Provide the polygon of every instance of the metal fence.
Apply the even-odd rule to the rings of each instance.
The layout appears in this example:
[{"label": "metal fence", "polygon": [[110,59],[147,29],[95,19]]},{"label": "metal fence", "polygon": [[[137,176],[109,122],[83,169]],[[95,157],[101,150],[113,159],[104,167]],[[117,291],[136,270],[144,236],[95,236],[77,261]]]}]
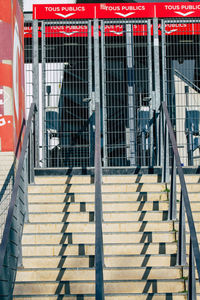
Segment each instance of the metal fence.
[{"label": "metal fence", "polygon": [[[124,20],[120,19],[99,21],[98,27],[100,63],[99,76],[100,80],[102,165],[106,167],[117,166],[125,167],[132,166],[160,166],[162,162],[162,133],[160,125],[159,110],[161,101],[166,100],[176,134],[181,159],[183,166],[198,166],[200,161],[199,148],[200,144],[199,133],[200,114],[198,101],[199,97],[199,60],[200,56],[199,45],[200,23],[198,19],[183,19],[144,19]],[[28,90],[29,83],[33,82],[31,61],[35,66],[38,60],[39,69],[37,78],[39,101],[39,144],[41,151],[39,157],[41,167],[94,167],[94,114],[96,57],[94,49],[94,30],[93,21],[61,20],[57,21],[47,21],[39,23],[38,48],[37,60],[33,62],[31,56],[31,48],[36,44],[31,38],[26,42],[25,57],[27,99],[31,102],[32,90]],[[169,153],[171,158],[171,148],[169,144]]]},{"label": "metal fence", "polygon": [[[90,158],[90,120],[89,97],[91,97],[91,79],[92,75],[91,60],[91,38],[91,29],[86,22],[75,22],[66,24],[66,22],[48,22],[43,24],[43,29],[42,36],[43,42],[42,57],[43,79],[43,101],[44,109],[43,113],[44,123],[44,134],[43,138],[44,156],[44,163],[46,167],[83,167],[89,166]],[[76,30],[80,32],[76,36]]]},{"label": "metal fence", "polygon": [[149,121],[150,117],[150,76],[151,50],[150,21],[140,20],[126,22],[128,21],[114,20],[116,21],[102,21],[101,34],[102,72],[102,101],[103,123],[104,166],[126,166],[149,165],[151,156],[150,148],[151,148]]},{"label": "metal fence", "polygon": [[162,28],[163,32],[162,37],[162,45],[164,52],[163,63],[164,71],[163,79],[164,85],[164,95],[168,105],[168,107],[176,135],[181,161],[184,166],[198,166],[200,162],[200,155],[199,151],[200,147],[200,76],[200,48],[199,43],[200,39],[200,24],[198,19],[179,20],[173,19],[169,20],[163,21]]}]

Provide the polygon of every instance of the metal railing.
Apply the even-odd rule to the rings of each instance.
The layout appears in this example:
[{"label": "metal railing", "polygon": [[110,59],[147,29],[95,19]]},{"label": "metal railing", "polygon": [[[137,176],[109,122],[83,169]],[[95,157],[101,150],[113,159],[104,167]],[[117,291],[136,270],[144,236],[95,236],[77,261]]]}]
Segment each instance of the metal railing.
[{"label": "metal railing", "polygon": [[104,291],[103,270],[104,263],[103,254],[103,242],[102,221],[103,217],[102,216],[102,193],[101,188],[102,178],[101,149],[100,126],[100,102],[96,102],[95,109],[95,233],[96,231],[95,239],[95,257],[96,279],[95,285],[96,293],[96,300],[104,300]]},{"label": "metal railing", "polygon": [[[191,209],[190,202],[186,185],[183,171],[177,145],[176,139],[171,122],[166,104],[164,101],[161,105],[161,110],[163,113],[163,136],[165,140],[168,133],[172,145],[173,153],[173,161],[171,175],[170,199],[169,204],[169,220],[176,220],[176,206],[177,202],[176,195],[176,172],[178,173],[180,181],[181,191],[180,201],[179,220],[179,232],[178,243],[177,264],[181,266],[186,266],[186,235],[185,214],[186,212],[188,224],[190,236],[189,261],[188,291],[188,299],[192,300],[196,299],[196,294],[195,269],[194,258],[195,258],[198,277],[200,283],[200,255],[198,241]],[[166,147],[164,147],[164,156],[166,156]],[[167,168],[164,165],[163,167],[164,173]],[[165,173],[162,177],[166,177]],[[167,163],[166,159],[164,163]]]},{"label": "metal railing", "polygon": [[[34,158],[34,129],[35,125],[34,118],[36,110],[36,105],[33,103],[30,108],[29,116],[26,127],[16,174],[14,178],[14,184],[12,192],[7,215],[4,228],[2,239],[0,246],[0,299],[12,299],[12,297],[15,281],[17,269],[18,266],[22,266],[22,251],[21,242],[24,222],[28,220],[27,186],[26,181],[32,182],[33,178]],[[25,127],[25,124],[23,124],[22,133]],[[24,136],[21,134],[20,138]],[[21,140],[17,143],[20,144]]]}]

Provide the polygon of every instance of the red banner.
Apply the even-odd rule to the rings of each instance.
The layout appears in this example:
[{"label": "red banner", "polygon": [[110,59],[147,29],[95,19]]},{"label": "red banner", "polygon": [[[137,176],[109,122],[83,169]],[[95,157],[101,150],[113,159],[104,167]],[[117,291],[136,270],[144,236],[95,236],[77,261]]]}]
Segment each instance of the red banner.
[{"label": "red banner", "polygon": [[200,2],[173,2],[169,3],[121,3],[81,4],[43,4],[33,5],[33,19],[65,19],[63,20],[71,19],[92,19],[96,18],[103,19],[112,19],[118,18],[122,19],[135,18],[168,18],[177,17],[181,18],[192,17],[200,17]]},{"label": "red banner", "polygon": [[148,3],[142,3],[138,4],[132,3],[114,4],[102,4],[104,3],[97,5],[97,15],[96,13],[97,18],[101,19],[105,19],[110,18],[108,19],[119,18],[123,19],[132,18],[148,18],[149,16],[154,14],[154,7],[152,4]]},{"label": "red banner", "polygon": [[[73,25],[71,26],[47,26],[45,36],[50,38],[61,37],[88,37],[88,27],[85,25]],[[195,35],[200,34],[200,23],[173,23],[169,24],[166,24],[165,29],[165,35]],[[125,32],[122,24],[117,25],[105,25],[104,30],[105,36],[123,36]],[[133,36],[147,36],[147,24],[133,24]],[[24,38],[32,38],[32,27],[24,27]],[[161,36],[161,25],[159,23],[158,32]],[[41,32],[39,26],[38,37],[41,37]],[[151,35],[153,35],[153,28],[151,25]],[[92,37],[93,35],[93,26],[92,28]],[[101,31],[99,31],[99,35],[101,35]]]},{"label": "red banner", "polygon": [[[24,23],[23,14],[17,0],[8,0],[6,1],[0,0],[1,7],[0,16],[0,40],[1,44],[0,57],[0,151],[15,151],[18,144],[22,125],[25,114],[24,91],[24,41],[23,37],[24,27]],[[14,115],[10,115],[12,111]]]},{"label": "red banner", "polygon": [[199,2],[193,3],[190,2],[190,3],[185,2],[181,3],[171,2],[173,3],[162,3],[155,5],[156,10],[155,15],[156,13],[155,17],[165,18],[169,18],[173,17],[175,18],[179,17],[183,18],[188,17],[199,17],[200,15],[200,4]]},{"label": "red banner", "polygon": [[33,19],[87,19],[94,18],[95,14],[95,10],[96,6],[92,4],[45,4],[33,5]]}]

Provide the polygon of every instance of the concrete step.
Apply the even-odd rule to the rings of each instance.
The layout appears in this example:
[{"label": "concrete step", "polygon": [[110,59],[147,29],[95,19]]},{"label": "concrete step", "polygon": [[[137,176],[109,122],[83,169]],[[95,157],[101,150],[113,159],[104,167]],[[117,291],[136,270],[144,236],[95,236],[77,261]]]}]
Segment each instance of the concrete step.
[{"label": "concrete step", "polygon": [[[28,238],[22,238],[30,242],[30,245],[27,244],[22,246],[23,256],[46,256],[69,255],[95,255],[95,246],[91,244],[53,244],[49,245],[41,244],[42,245],[34,244],[35,240],[31,241],[31,236]],[[177,243],[146,243],[141,243],[133,243],[125,244],[121,243],[117,244],[104,243],[104,255],[140,255],[161,254],[174,255],[177,251]]]},{"label": "concrete step", "polygon": [[[81,266],[78,268],[72,268],[38,269],[19,269],[16,277],[16,281],[21,282],[26,281],[55,281],[59,280],[66,281],[85,281],[85,279],[90,280],[95,280],[95,268],[82,268]],[[104,274],[104,280],[141,280],[145,280],[174,279],[178,279],[182,277],[182,270],[178,267],[149,267],[127,268],[121,267],[123,268],[105,268],[103,272]]]},{"label": "concrete step", "polygon": [[[163,255],[104,255],[104,263],[105,267],[109,268],[113,267],[114,268],[118,268],[122,267],[126,268],[135,267],[167,267],[176,265],[176,255],[168,255]],[[85,255],[65,256],[45,256],[35,257],[31,256],[27,257],[23,256],[23,268],[30,268],[34,269],[41,268],[47,269],[48,268],[89,268],[94,267],[94,255],[89,255],[91,256]]]},{"label": "concrete step", "polygon": [[[82,191],[82,193],[67,193],[69,194],[64,193],[50,194],[51,193],[41,194],[33,194],[29,193],[28,198],[29,203],[44,203],[75,202],[94,202],[94,197],[95,197],[94,193],[87,193],[87,191]],[[114,193],[103,193],[102,196],[102,201],[107,202],[121,202],[126,201],[124,202],[133,201],[163,201],[167,200],[167,193],[165,192],[145,192],[123,193],[118,193],[112,192]]]},{"label": "concrete step", "polygon": [[[87,184],[94,183],[94,176],[82,175],[76,175],[72,176],[35,176],[35,184],[84,184],[82,183]],[[148,174],[146,175],[103,175],[102,178],[102,182],[105,183],[154,183],[161,182],[161,175]],[[196,179],[195,182],[198,182],[198,179]]]},{"label": "concrete step", "polygon": [[[92,223],[85,222],[79,223],[62,222],[56,223],[52,223],[49,222],[45,223],[29,223],[25,224],[24,229],[24,233],[76,233],[83,232],[81,233],[94,232],[95,230],[95,226],[94,222]],[[170,221],[157,222],[147,221],[140,222],[139,220],[135,222],[103,222],[102,226],[103,228],[103,232],[119,232],[117,233],[124,232],[138,232],[151,231],[158,232],[173,231],[173,223]]]},{"label": "concrete step", "polygon": [[[95,236],[93,231],[93,233],[67,233],[46,233],[40,234],[42,233],[23,234],[22,241],[23,244],[44,244],[68,244],[94,244],[95,240]],[[109,233],[104,233],[103,236],[104,243],[114,244],[117,243],[144,243],[150,242],[157,243],[174,242],[176,236],[175,232],[171,232],[165,231],[167,232],[136,232],[132,233],[132,232],[127,233],[125,232],[121,233],[117,232]]]},{"label": "concrete step", "polygon": [[[39,281],[35,282],[24,282],[20,283],[16,282],[14,290],[14,295],[31,295],[35,294],[40,295],[50,295],[61,294],[81,295],[88,294],[94,294],[95,290],[95,285],[93,281],[73,281],[75,282],[68,281],[64,281],[44,282]],[[168,293],[170,290],[170,293],[178,293],[184,291],[184,280],[182,279],[172,280],[137,280],[133,281],[129,280],[125,281],[105,281],[104,286],[105,293],[111,294],[117,294],[121,293],[125,294],[134,293],[150,293],[156,292],[157,293]]]},{"label": "concrete step", "polygon": [[[189,193],[192,192],[200,192],[200,184],[198,183],[187,183],[187,189]],[[181,190],[181,185],[179,184],[177,184],[176,187],[177,192],[180,192]],[[170,190],[170,184],[167,184],[168,189]]]},{"label": "concrete step", "polygon": [[[168,220],[168,211],[155,211],[129,212],[125,211],[127,212],[104,212],[103,215],[103,220],[106,222],[119,221],[149,221],[147,220],[156,221],[164,221]],[[35,222],[61,222],[65,221],[70,222],[89,222],[94,221],[94,213],[92,212],[88,212],[78,213],[74,212],[68,213],[69,212],[46,213],[42,213],[38,211],[38,212],[29,214],[29,221],[34,223]],[[199,211],[197,215],[196,213],[194,217],[199,219]]]},{"label": "concrete step", "polygon": [[[135,211],[164,211],[168,210],[168,201],[138,201],[136,202],[103,202],[103,211],[106,212],[121,212],[128,211],[126,212]],[[43,204],[33,203],[29,204],[29,213],[36,212],[90,212],[94,212],[94,203],[88,202],[82,202],[78,203],[71,202],[67,203],[41,203]],[[200,201],[197,205],[197,206],[196,210],[200,211]],[[194,206],[195,208],[195,203]]]},{"label": "concrete step", "polygon": [[[151,174],[147,174],[139,175],[141,174],[133,175],[123,175],[119,174],[121,175],[103,175],[102,180],[103,183],[156,183],[161,182],[161,175]],[[75,184],[84,184],[89,184],[94,182],[94,176],[84,175],[75,175],[73,176],[35,176],[35,184],[68,184],[66,183]],[[196,174],[197,175],[186,175],[185,173],[185,179],[186,183],[199,183],[200,181],[200,175]],[[180,182],[178,174],[176,180],[178,184]]]},{"label": "concrete step", "polygon": [[[122,212],[103,212],[103,220],[106,222],[123,222],[128,221],[126,222],[133,221],[168,221],[168,211],[166,210],[164,211],[134,211],[130,212],[126,211]],[[36,212],[32,213],[29,213],[29,222],[33,223],[37,223],[39,222],[43,223],[50,222],[90,222],[94,221],[94,212],[56,212],[49,213],[47,212],[42,213],[40,212]],[[200,211],[194,211],[192,214],[193,218],[197,225],[197,231],[198,229],[200,225],[199,220]],[[178,226],[176,222],[176,230],[178,230]],[[187,219],[186,222],[187,224]]]},{"label": "concrete step", "polygon": [[[59,184],[61,185],[51,184],[48,185],[46,184],[42,185],[29,185],[28,190],[29,193],[42,193],[40,194],[47,193],[79,193],[84,191],[87,192],[94,192],[95,187],[94,184],[66,184],[68,185]],[[102,192],[109,192],[107,193],[118,192],[122,193],[131,192],[140,192],[145,191],[158,192],[162,192],[166,190],[166,185],[161,183],[156,183],[152,184],[146,183],[137,183],[135,184],[103,184],[102,187]]]},{"label": "concrete step", "polygon": [[[147,293],[138,294],[140,293],[124,294],[113,294],[115,295],[107,294],[105,296],[105,300],[146,300],[150,299],[157,300],[164,300],[168,299],[173,300],[187,300],[187,294],[185,293],[173,293],[173,294],[169,292],[170,293],[161,294],[155,293],[151,293],[145,294]],[[68,295],[62,295],[58,294],[60,295],[53,295],[35,296],[28,295],[22,296],[14,296],[13,299],[21,300],[26,299],[47,300],[79,300],[77,299],[84,300],[95,300],[95,296],[93,295],[83,295],[85,296],[80,295],[76,295],[72,296]],[[198,295],[197,298],[198,300],[200,299],[200,295]]]},{"label": "concrete step", "polygon": [[[195,228],[197,233],[200,233],[200,223],[199,218],[197,214],[195,214],[195,219],[194,217],[195,223]],[[179,223],[177,220],[174,225],[175,230],[177,230],[178,232],[179,228]],[[187,220],[187,217],[186,220],[186,225],[185,223],[186,232],[190,233],[189,232],[189,228]],[[198,218],[198,222],[197,220]]]}]

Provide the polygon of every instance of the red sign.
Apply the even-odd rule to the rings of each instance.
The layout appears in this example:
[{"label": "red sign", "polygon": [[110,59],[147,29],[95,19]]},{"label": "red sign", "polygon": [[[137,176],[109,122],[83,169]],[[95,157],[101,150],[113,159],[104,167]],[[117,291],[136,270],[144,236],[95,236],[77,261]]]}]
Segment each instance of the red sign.
[{"label": "red sign", "polygon": [[92,4],[45,4],[40,4],[38,5],[33,5],[33,19],[66,19],[64,20],[73,19],[87,19],[94,18],[95,14],[95,10],[96,6]]},{"label": "red sign", "polygon": [[97,5],[97,18],[101,19],[112,18],[124,19],[131,18],[147,18],[154,13],[154,7],[151,3],[146,4],[142,3],[138,4],[132,3],[106,4],[102,3],[102,4]]},{"label": "red sign", "polygon": [[156,5],[155,17],[165,18],[178,17],[184,18],[187,17],[199,17],[200,15],[200,3],[198,2],[189,3],[185,2],[175,3],[177,2],[174,2],[170,3],[161,3]]},{"label": "red sign", "polygon": [[112,19],[118,18],[122,19],[135,18],[154,18],[156,17],[161,18],[182,17],[180,18],[191,17],[200,17],[200,2],[173,2],[169,3],[165,3],[121,3],[81,4],[45,4],[33,5],[33,18],[36,19],[92,19],[96,18],[103,19]]},{"label": "red sign", "polygon": [[[67,25],[65,26],[47,26],[45,30],[46,30],[45,36],[53,38],[56,37],[88,37],[88,29],[87,25],[73,25],[69,26]],[[165,25],[165,35],[196,35],[200,34],[200,23],[170,23]],[[122,24],[116,25],[118,24],[108,25],[106,24],[104,27],[104,32],[105,36],[123,36],[125,32],[125,28]],[[133,24],[133,36],[147,36],[147,24]],[[32,38],[32,27],[24,27],[24,38]],[[41,29],[39,26],[38,37],[41,37]],[[160,30],[158,32],[161,36],[161,26],[159,23],[158,29]],[[153,26],[151,26],[151,35],[153,35]],[[93,37],[93,25],[91,32]],[[101,31],[99,31],[99,35],[101,35]]]},{"label": "red sign", "polygon": [[14,144],[13,131],[13,116],[8,115],[4,116],[1,116],[0,114],[0,132],[1,150],[2,152],[13,151]]}]

